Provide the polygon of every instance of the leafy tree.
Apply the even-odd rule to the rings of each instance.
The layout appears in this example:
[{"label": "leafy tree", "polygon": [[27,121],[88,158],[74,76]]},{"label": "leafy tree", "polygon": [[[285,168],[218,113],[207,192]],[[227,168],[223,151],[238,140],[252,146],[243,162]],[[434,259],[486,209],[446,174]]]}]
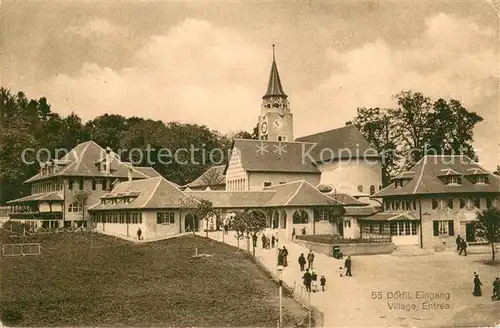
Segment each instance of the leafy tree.
[{"label": "leafy tree", "polygon": [[91,194],[91,191],[85,191],[84,190],[77,192],[75,195],[75,202],[81,206],[82,210],[82,221],[85,222],[85,215],[87,204],[87,202]]},{"label": "leafy tree", "polygon": [[390,109],[370,108],[359,108],[356,117],[345,124],[352,124],[358,128],[363,135],[383,157],[383,181],[386,186],[392,176],[402,170],[409,169],[426,154],[464,154],[475,159],[475,154],[472,146],[474,126],[483,119],[474,112],[468,111],[459,101],[452,99],[448,101],[441,99],[435,101],[418,92],[404,91],[394,95],[398,107]]},{"label": "leafy tree", "polygon": [[495,243],[500,242],[500,209],[495,207],[491,207],[477,214],[477,221],[475,224],[475,230],[477,236],[486,240],[491,244],[492,254],[492,263],[495,264]]},{"label": "leafy tree", "polygon": [[493,174],[498,175],[500,175],[500,166],[497,165],[496,169],[493,173]]},{"label": "leafy tree", "polygon": [[203,174],[201,178],[204,184],[210,187],[211,186],[216,186],[225,183],[225,175],[221,174],[219,170],[213,169],[209,169]]},{"label": "leafy tree", "polygon": [[[256,212],[251,212],[246,211],[237,213],[232,222],[232,228],[237,232],[238,244],[239,248],[239,239],[246,238],[247,242],[247,249],[249,252],[249,246],[250,238],[256,235],[261,232],[266,228],[267,221],[264,215],[260,215]],[[253,254],[255,257],[255,247],[253,247]]]},{"label": "leafy tree", "polygon": [[89,121],[85,124],[85,128],[87,132],[90,136],[95,142],[103,147],[109,147],[115,150],[119,149],[120,145],[120,140],[121,132],[127,128],[126,123],[126,118],[120,115],[113,115],[105,114],[94,119]]},{"label": "leafy tree", "polygon": [[[204,199],[188,199],[183,202],[183,208],[187,210],[191,214],[193,215],[193,219],[196,218],[205,220],[207,224],[206,230],[206,236],[208,239],[208,220],[211,218],[215,218],[217,222],[219,219],[220,221],[219,212],[214,209],[212,202]],[[193,234],[195,234],[195,229],[193,229]],[[193,226],[194,228],[194,221]]]}]

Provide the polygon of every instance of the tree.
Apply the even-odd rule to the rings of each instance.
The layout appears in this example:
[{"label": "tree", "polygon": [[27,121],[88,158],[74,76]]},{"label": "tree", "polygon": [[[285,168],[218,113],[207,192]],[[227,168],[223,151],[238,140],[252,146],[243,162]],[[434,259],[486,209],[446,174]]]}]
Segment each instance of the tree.
[{"label": "tree", "polygon": [[212,169],[207,170],[201,177],[203,183],[208,186],[216,186],[225,183],[225,177],[221,172],[220,170],[214,168],[210,168]]},{"label": "tree", "polygon": [[[258,213],[253,211],[251,212],[246,211],[239,213],[237,213],[232,222],[232,229],[237,232],[238,244],[239,248],[239,240],[244,237],[246,238],[247,242],[247,251],[249,251],[249,246],[250,238],[256,235],[261,232],[266,228],[267,222],[266,218],[262,215],[258,215]],[[253,254],[255,257],[255,247],[253,247]]]},{"label": "tree", "polygon": [[441,99],[435,101],[418,92],[404,91],[393,96],[398,105],[391,109],[369,108],[358,108],[357,117],[345,124],[353,124],[362,133],[365,138],[381,155],[383,159],[382,165],[384,186],[388,183],[391,177],[400,171],[409,169],[426,154],[464,154],[475,160],[476,158],[472,145],[474,126],[483,119],[474,112],[466,110],[459,101],[452,99],[448,101]]},{"label": "tree", "polygon": [[495,262],[495,243],[500,242],[500,209],[495,207],[491,207],[477,214],[477,222],[475,223],[475,227],[476,235],[480,238],[487,240],[491,244],[492,254],[492,264],[496,263]]},{"label": "tree", "polygon": [[498,164],[496,168],[496,169],[493,173],[493,174],[498,175],[500,175],[500,167]]},{"label": "tree", "polygon": [[91,194],[91,191],[82,191],[84,190],[77,192],[75,195],[75,201],[82,209],[82,221],[85,222],[85,214],[86,210],[87,202]]}]

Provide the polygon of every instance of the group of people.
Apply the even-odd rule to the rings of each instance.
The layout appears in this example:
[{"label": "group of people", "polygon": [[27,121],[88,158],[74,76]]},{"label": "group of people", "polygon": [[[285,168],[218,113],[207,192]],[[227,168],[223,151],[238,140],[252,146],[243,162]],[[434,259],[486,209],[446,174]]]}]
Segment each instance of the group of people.
[{"label": "group of people", "polygon": [[465,257],[466,255],[467,257],[467,242],[459,235],[457,235],[456,242],[457,250],[459,253],[460,256],[463,252]]},{"label": "group of people", "polygon": [[[479,275],[475,272],[474,271],[474,275],[473,286],[474,284],[473,291],[473,295],[477,297],[482,296],[482,292],[481,289],[482,283],[479,278]],[[500,281],[499,277],[495,277],[497,278],[493,281],[493,287],[492,298],[491,296],[492,301],[496,301],[500,300]]]},{"label": "group of people", "polygon": [[287,267],[288,265],[287,259],[288,255],[288,251],[284,245],[282,249],[278,248],[278,265],[283,265],[281,266]]},{"label": "group of people", "polygon": [[[307,292],[317,292],[318,290],[317,280],[318,275],[314,269],[311,269],[307,268],[302,278]],[[326,282],[326,278],[323,274],[320,279],[320,281],[321,291],[325,292]]]},{"label": "group of people", "polygon": [[[264,234],[263,233],[261,238],[262,242],[262,248],[265,249],[274,248],[277,243],[278,243],[278,239],[273,235],[269,238]],[[254,235],[254,245],[256,248],[257,239],[256,235]]]}]

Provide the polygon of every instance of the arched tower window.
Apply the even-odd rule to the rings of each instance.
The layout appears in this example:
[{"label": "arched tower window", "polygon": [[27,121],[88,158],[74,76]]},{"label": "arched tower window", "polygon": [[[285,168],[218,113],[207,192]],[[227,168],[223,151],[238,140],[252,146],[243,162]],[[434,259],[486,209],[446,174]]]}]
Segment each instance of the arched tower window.
[{"label": "arched tower window", "polygon": [[375,192],[375,187],[376,186],[372,185],[370,187],[370,195],[373,195]]},{"label": "arched tower window", "polygon": [[358,192],[363,192],[363,186],[361,185],[360,184],[357,188]]}]

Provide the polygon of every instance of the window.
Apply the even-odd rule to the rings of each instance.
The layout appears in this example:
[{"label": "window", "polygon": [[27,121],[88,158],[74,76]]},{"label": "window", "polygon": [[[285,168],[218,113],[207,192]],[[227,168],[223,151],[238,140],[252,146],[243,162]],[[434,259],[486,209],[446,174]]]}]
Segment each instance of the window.
[{"label": "window", "polygon": [[360,184],[357,188],[358,192],[363,192],[363,186],[361,185]]},{"label": "window", "polygon": [[382,190],[382,185],[379,185],[379,190]]},{"label": "window", "polygon": [[451,198],[447,200],[447,206],[449,209],[453,209],[454,204],[453,203],[453,199]]},{"label": "window", "polygon": [[466,206],[466,201],[463,199],[459,199],[459,208],[462,209]]},{"label": "window", "polygon": [[273,184],[269,181],[265,181],[264,183],[264,187],[268,187],[272,185]]},{"label": "window", "polygon": [[400,201],[395,201],[395,209],[398,210],[400,209]]},{"label": "window", "polygon": [[69,190],[73,190],[73,179],[69,178],[68,181],[68,188]]},{"label": "window", "polygon": [[461,183],[461,177],[455,176],[453,176],[449,178],[449,184],[456,185],[462,184]]},{"label": "window", "polygon": [[389,210],[390,204],[390,202],[388,201],[384,201],[384,206],[385,210]]},{"label": "window", "polygon": [[417,235],[417,229],[416,222],[414,221],[400,221],[396,222],[391,222],[390,225],[390,232],[392,236],[415,235]]},{"label": "window", "polygon": [[101,182],[102,190],[104,191],[106,190],[107,180],[105,179],[104,178]]},{"label": "window", "polygon": [[92,179],[92,190],[96,190],[96,180],[94,179]]},{"label": "window", "polygon": [[438,201],[434,199],[432,199],[432,209],[436,209],[438,206]]},{"label": "window", "polygon": [[375,192],[375,187],[376,186],[372,185],[370,187],[370,195],[373,195]]},{"label": "window", "polygon": [[85,179],[81,178],[79,180],[79,189],[82,190],[84,189],[84,180]]},{"label": "window", "polygon": [[433,232],[434,236],[453,236],[454,234],[454,224],[453,220],[443,220],[439,221],[433,221]]},{"label": "window", "polygon": [[175,222],[175,213],[173,212],[158,212],[157,215],[157,223],[160,224],[174,224]]},{"label": "window", "polygon": [[349,220],[345,220],[344,223],[344,227],[347,228],[351,228],[351,221]]},{"label": "window", "polygon": [[417,209],[417,205],[416,200],[413,200],[412,204],[413,210],[416,210]]},{"label": "window", "polygon": [[316,221],[328,221],[328,211],[323,209],[316,211]]},{"label": "window", "polygon": [[75,202],[71,204],[70,204],[68,208],[68,212],[82,212],[82,207],[79,203]]},{"label": "window", "polygon": [[302,210],[298,211],[295,211],[292,216],[293,220],[293,224],[304,224],[309,222],[309,217],[306,211]]},{"label": "window", "polygon": [[477,176],[476,181],[476,183],[481,184],[487,184],[488,182],[488,177],[484,176]]},{"label": "window", "polygon": [[285,184],[286,182],[285,181],[281,181],[281,182],[278,183],[280,184]]},{"label": "window", "polygon": [[286,142],[287,141],[287,137],[285,136],[278,136],[278,141],[281,141]]}]

